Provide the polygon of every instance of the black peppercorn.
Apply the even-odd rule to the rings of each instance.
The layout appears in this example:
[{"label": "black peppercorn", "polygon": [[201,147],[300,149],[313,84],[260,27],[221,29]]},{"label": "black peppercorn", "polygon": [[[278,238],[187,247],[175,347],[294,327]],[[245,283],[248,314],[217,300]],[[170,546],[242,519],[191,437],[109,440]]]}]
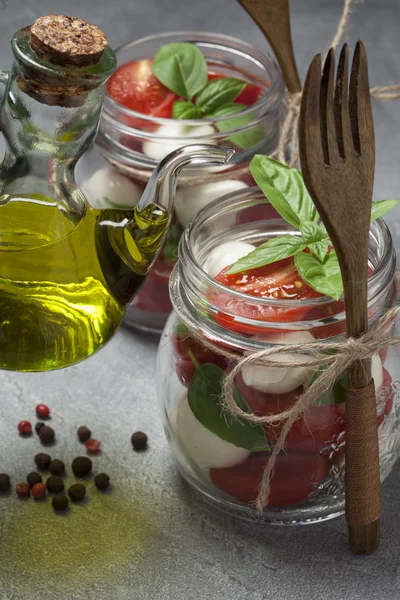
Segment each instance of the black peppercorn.
[{"label": "black peppercorn", "polygon": [[40,431],[45,425],[45,423],[41,422],[37,422],[35,426],[35,430],[38,435],[39,435]]},{"label": "black peppercorn", "polygon": [[38,483],[41,483],[42,481],[42,477],[39,473],[35,472],[30,472],[32,473],[29,473],[26,479],[29,486],[31,488]]},{"label": "black peppercorn", "polygon": [[47,470],[49,466],[51,461],[51,458],[48,454],[40,453],[36,455],[34,459],[35,463],[40,470]]},{"label": "black peppercorn", "polygon": [[52,505],[54,510],[59,511],[63,511],[67,510],[68,506],[68,498],[64,495],[56,495],[52,500]]},{"label": "black peppercorn", "polygon": [[81,442],[84,442],[90,439],[91,437],[91,431],[88,427],[84,426],[80,426],[77,431],[77,433],[78,437]]},{"label": "black peppercorn", "polygon": [[100,473],[95,476],[94,482],[97,488],[100,489],[107,489],[110,483],[110,477],[105,473]]},{"label": "black peppercorn", "polygon": [[72,463],[72,470],[75,476],[79,477],[83,477],[89,474],[92,468],[92,461],[87,457],[76,457]]},{"label": "black peppercorn", "polygon": [[143,450],[145,449],[147,445],[148,439],[147,435],[144,432],[138,431],[132,434],[131,441],[135,450]]},{"label": "black peppercorn", "polygon": [[61,478],[55,476],[51,476],[47,479],[46,484],[47,490],[51,493],[59,493],[63,491],[64,489],[64,483]]},{"label": "black peppercorn", "polygon": [[44,425],[40,430],[39,435],[40,439],[43,444],[49,444],[53,442],[55,435],[55,431],[50,427],[46,425]]},{"label": "black peppercorn", "polygon": [[49,471],[50,471],[52,475],[60,475],[64,474],[65,470],[65,465],[62,460],[57,459],[53,459],[50,464],[49,467]]},{"label": "black peppercorn", "polygon": [[82,500],[85,496],[86,492],[86,490],[85,486],[79,483],[78,483],[71,485],[68,490],[68,494],[72,501],[78,501]]},{"label": "black peppercorn", "polygon": [[10,491],[9,490],[11,485],[10,478],[8,474],[1,473],[0,476],[0,492]]}]

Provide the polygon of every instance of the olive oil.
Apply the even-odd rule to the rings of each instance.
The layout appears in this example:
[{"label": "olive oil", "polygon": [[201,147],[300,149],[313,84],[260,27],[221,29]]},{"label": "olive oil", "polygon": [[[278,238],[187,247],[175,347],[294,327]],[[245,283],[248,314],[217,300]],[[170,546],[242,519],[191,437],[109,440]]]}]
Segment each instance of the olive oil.
[{"label": "olive oil", "polygon": [[169,224],[169,217],[165,209],[153,203],[140,213],[135,209],[95,209],[88,206],[77,224],[60,203],[44,196],[2,196],[0,198],[0,368],[22,371],[45,371],[69,366],[86,358],[100,348],[113,336],[121,321],[125,307],[140,288],[155,258]]}]

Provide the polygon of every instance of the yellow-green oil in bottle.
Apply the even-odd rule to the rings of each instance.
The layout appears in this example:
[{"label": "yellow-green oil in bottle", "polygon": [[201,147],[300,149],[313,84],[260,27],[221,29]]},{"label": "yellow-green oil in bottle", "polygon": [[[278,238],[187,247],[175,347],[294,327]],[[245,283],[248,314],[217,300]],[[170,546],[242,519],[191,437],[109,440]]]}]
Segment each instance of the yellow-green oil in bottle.
[{"label": "yellow-green oil in bottle", "polygon": [[142,285],[160,246],[169,223],[168,211],[153,203],[139,213],[136,209],[97,209],[87,206],[83,217],[75,224],[62,205],[51,199],[40,195],[0,197],[0,368],[22,371],[43,371],[66,367],[84,359],[103,346],[117,330],[123,316],[124,309]]}]

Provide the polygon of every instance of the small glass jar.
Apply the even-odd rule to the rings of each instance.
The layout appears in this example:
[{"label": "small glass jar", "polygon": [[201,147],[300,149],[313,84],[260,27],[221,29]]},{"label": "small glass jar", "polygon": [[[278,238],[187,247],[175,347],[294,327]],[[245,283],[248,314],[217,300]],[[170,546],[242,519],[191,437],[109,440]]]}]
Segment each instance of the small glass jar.
[{"label": "small glass jar", "polygon": [[210,70],[222,75],[241,78],[260,87],[261,95],[257,102],[232,119],[232,115],[211,119],[179,121],[145,115],[126,108],[118,103],[107,93],[95,149],[87,154],[77,166],[78,182],[93,205],[101,207],[113,205],[131,206],[136,204],[147,181],[160,160],[172,150],[191,143],[208,143],[234,146],[235,154],[227,167],[186,168],[179,179],[174,222],[162,252],[144,286],[126,312],[125,323],[143,330],[160,333],[172,308],[169,297],[168,284],[170,274],[177,258],[177,244],[183,230],[199,209],[221,195],[248,187],[254,184],[248,168],[249,162],[256,153],[271,155],[276,150],[284,109],[284,82],[277,63],[270,55],[241,40],[220,34],[193,32],[189,31],[154,35],[129,43],[116,51],[119,65],[132,61],[152,59],[159,48],[165,44],[184,41],[196,44],[205,56]]},{"label": "small glass jar", "polygon": [[[260,432],[271,448],[283,425],[257,430],[257,438],[252,428],[237,432],[238,423],[218,407],[218,385],[194,376],[205,366],[215,374],[229,373],[237,362],[203,346],[199,336],[220,350],[232,351],[239,361],[245,354],[283,343],[299,343],[313,339],[338,341],[346,333],[344,303],[324,297],[296,301],[268,299],[243,294],[218,283],[207,274],[209,253],[222,243],[240,241],[257,245],[271,238],[295,231],[275,211],[256,187],[220,198],[201,211],[182,236],[179,252],[179,260],[170,278],[171,299],[176,311],[171,313],[160,342],[158,357],[158,390],[166,434],[182,475],[194,488],[217,507],[241,516],[275,524],[297,524],[325,520],[338,516],[344,512],[345,410],[343,378],[334,385],[319,401],[294,423],[288,435],[284,451],[278,457],[271,483],[269,503],[260,517],[254,506],[262,476],[269,457],[268,448],[260,446]],[[247,365],[236,378],[235,385],[250,410],[258,415],[275,414],[288,409],[316,373],[308,367],[273,368]],[[399,453],[399,349],[391,347],[373,358],[372,371],[376,386],[382,480],[389,474]],[[380,313],[396,301],[395,258],[390,232],[382,219],[371,224],[369,257],[370,267],[368,286],[370,326]],[[290,309],[290,315],[284,322],[265,317],[267,309],[275,314]],[[398,320],[393,326],[392,335],[399,334]],[[196,339],[190,334],[194,329],[197,333]]]}]

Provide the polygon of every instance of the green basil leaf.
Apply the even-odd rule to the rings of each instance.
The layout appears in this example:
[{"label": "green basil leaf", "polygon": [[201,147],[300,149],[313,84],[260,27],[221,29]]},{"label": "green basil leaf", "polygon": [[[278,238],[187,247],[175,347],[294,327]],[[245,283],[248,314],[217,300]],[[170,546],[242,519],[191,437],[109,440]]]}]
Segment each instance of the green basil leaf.
[{"label": "green basil leaf", "polygon": [[178,119],[182,120],[187,119],[199,119],[203,118],[201,111],[190,101],[186,101],[178,100],[174,102],[173,107],[172,115],[173,119]]},{"label": "green basil leaf", "polygon": [[326,233],[319,224],[312,221],[305,221],[300,224],[299,228],[303,239],[306,244],[319,241],[326,237]]},{"label": "green basil leaf", "polygon": [[[231,416],[222,407],[220,401],[223,391],[225,373],[221,368],[211,363],[207,363],[197,368],[188,390],[188,399],[189,405],[194,415],[203,426],[220,438],[239,447],[255,452],[270,449],[266,439],[265,432],[261,426],[250,423],[244,419]],[[234,387],[234,398],[239,407],[250,413],[250,409],[238,390]]]},{"label": "green basil leaf", "polygon": [[311,287],[315,290],[320,293],[338,300],[341,296],[343,292],[343,284],[336,252],[333,250],[326,255],[323,263],[311,254],[302,252],[295,255],[295,264],[301,278]]},{"label": "green basil leaf", "polygon": [[306,246],[300,237],[292,235],[285,235],[274,238],[259,246],[254,250],[234,263],[226,273],[233,274],[267,265],[279,260],[290,257],[304,250]]},{"label": "green basil leaf", "polygon": [[189,335],[189,332],[187,328],[183,322],[179,320],[178,320],[173,327],[173,329],[174,333],[180,336],[185,336]]},{"label": "green basil leaf", "polygon": [[208,114],[212,113],[222,106],[233,102],[235,99],[248,84],[244,81],[239,79],[226,77],[228,78],[220,78],[212,80],[203,88],[196,98],[196,104],[204,113]]},{"label": "green basil leaf", "polygon": [[384,200],[372,202],[371,215],[371,223],[386,213],[396,206],[398,202],[397,200]]},{"label": "green basil leaf", "polygon": [[322,262],[327,254],[329,246],[331,245],[329,238],[325,238],[321,240],[314,242],[308,244],[308,248],[310,249],[312,253],[316,255],[318,259]]},{"label": "green basil leaf", "polygon": [[252,174],[256,182],[274,207],[285,220],[298,229],[301,223],[307,221],[318,222],[319,216],[304,183],[303,178],[300,172],[271,158],[261,155],[255,155],[250,164]]},{"label": "green basil leaf", "polygon": [[178,223],[171,225],[167,232],[163,247],[163,252],[164,262],[167,263],[175,262],[178,258],[178,251],[179,243],[183,230],[182,226]]},{"label": "green basil leaf", "polygon": [[[263,140],[264,136],[264,129],[260,126],[255,126],[240,132],[230,135],[226,139],[242,149],[247,149],[254,146]],[[245,115],[241,115],[215,123],[217,129],[221,132],[230,131],[244,127],[256,119],[256,115],[255,111],[251,111]],[[248,106],[238,103],[231,103],[221,107],[208,116],[212,118],[239,113],[248,108]]]},{"label": "green basil leaf", "polygon": [[173,43],[162,46],[156,53],[152,67],[152,71],[159,81],[168,88],[183,98],[190,100],[206,85],[208,77],[207,63],[204,56],[197,46],[190,43],[185,42],[181,43]]},{"label": "green basil leaf", "polygon": [[[344,375],[337,380],[330,389],[326,390],[319,398],[315,406],[320,406],[336,404],[342,404],[345,402],[346,388],[346,381],[347,377]],[[310,382],[310,386],[320,375],[322,371],[317,371],[316,373]]]}]

